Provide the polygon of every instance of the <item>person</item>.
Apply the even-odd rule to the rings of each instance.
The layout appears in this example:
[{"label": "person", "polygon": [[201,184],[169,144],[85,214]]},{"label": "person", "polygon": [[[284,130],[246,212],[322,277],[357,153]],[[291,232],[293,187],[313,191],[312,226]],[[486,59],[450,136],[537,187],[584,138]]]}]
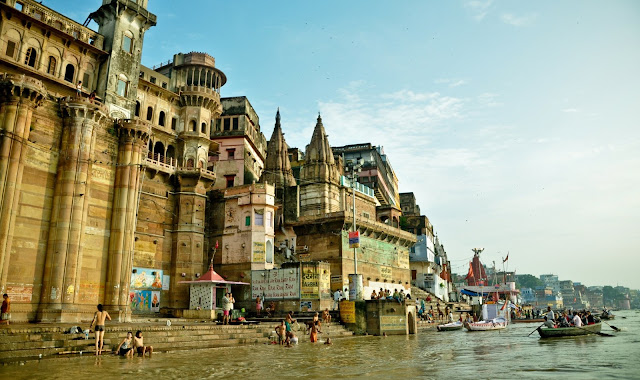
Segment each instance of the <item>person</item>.
[{"label": "person", "polygon": [[320,329],[321,325],[319,318],[319,314],[317,311],[313,317],[312,322],[317,328],[320,333],[321,333]]},{"label": "person", "polygon": [[331,318],[332,318],[328,309],[327,307],[323,312],[323,316],[322,318],[324,323],[328,323],[327,324],[331,322]]},{"label": "person", "polygon": [[229,316],[230,306],[229,293],[225,293],[221,301],[221,305],[223,310],[223,325],[228,324],[230,319]]},{"label": "person", "polygon": [[310,333],[310,341],[313,343],[317,342],[318,340],[317,336],[318,332],[317,326],[315,324],[311,326]]},{"label": "person", "polygon": [[96,96],[96,92],[94,91],[93,90],[90,94],[89,99],[91,100],[95,100]]},{"label": "person", "polygon": [[555,323],[554,325],[553,321],[549,320],[547,316],[545,314],[544,318],[544,322],[543,325],[549,328],[555,328]]},{"label": "person", "polygon": [[332,342],[330,337],[328,337],[325,342],[324,344],[327,345],[332,345]]},{"label": "person", "polygon": [[285,338],[285,331],[286,327],[285,326],[285,320],[281,320],[281,324],[276,326],[276,330],[275,328],[276,333],[278,336],[278,344],[280,345],[284,344]]},{"label": "person", "polygon": [[346,286],[342,294],[342,300],[349,300],[349,290]]},{"label": "person", "polygon": [[582,319],[580,317],[577,311],[574,311],[573,316],[572,322],[575,327],[582,327],[583,325]]},{"label": "person", "polygon": [[101,354],[104,344],[105,320],[111,320],[111,318],[107,311],[103,311],[103,307],[102,303],[97,305],[97,310],[92,321],[91,325],[89,329],[90,330],[95,326],[95,333],[96,337],[95,346],[96,356]]},{"label": "person", "polygon": [[235,300],[231,292],[229,292],[229,296],[228,294],[230,304],[229,317],[229,321],[231,321],[233,317],[233,313]]},{"label": "person", "polygon": [[450,322],[450,323],[454,321],[452,312],[450,311],[449,310],[448,317],[448,322]]},{"label": "person", "polygon": [[76,91],[77,97],[81,97],[82,89],[82,81],[79,81],[76,86]]},{"label": "person", "polygon": [[477,313],[474,313],[473,318],[473,322],[478,322],[478,317]]},{"label": "person", "polygon": [[296,322],[296,320],[292,318],[293,312],[294,311],[290,311],[287,315],[287,316],[285,320],[285,325],[286,331],[287,333],[292,332],[292,327],[294,322]]},{"label": "person", "polygon": [[299,341],[297,336],[292,332],[289,333],[289,338],[290,344],[295,345],[297,345]]},{"label": "person", "polygon": [[395,300],[399,302],[400,302],[399,299],[399,293],[397,289],[394,289],[393,298]]},{"label": "person", "polygon": [[0,323],[4,323],[9,326],[10,317],[11,317],[10,311],[10,307],[11,303],[8,294],[4,293],[6,294],[3,294],[3,300],[2,305],[0,309]]},{"label": "person", "polygon": [[121,342],[116,351],[116,354],[127,357],[133,357],[133,343],[132,345],[133,334],[132,332],[128,332],[126,338]]},{"label": "person", "polygon": [[150,358],[153,351],[153,347],[151,346],[145,346],[144,343],[144,339],[140,330],[138,330],[135,335],[134,342],[134,346],[139,356],[144,356],[144,354],[148,352]]},{"label": "person", "polygon": [[276,304],[275,306],[275,301],[271,301],[269,305],[270,306],[266,308],[267,315],[270,317],[275,314]]},{"label": "person", "polygon": [[339,289],[335,291],[334,296],[334,309],[337,310],[338,308],[339,301],[340,301],[342,297],[340,288]]},{"label": "person", "polygon": [[263,307],[263,302],[260,296],[258,295],[256,298],[256,311],[258,316],[262,315],[261,314],[261,311]]},{"label": "person", "polygon": [[587,311],[587,325],[590,325],[595,324],[595,320],[593,316],[590,311]]},{"label": "person", "polygon": [[373,289],[373,290],[370,297],[371,300],[374,300],[378,298],[377,294],[375,289]]},{"label": "person", "polygon": [[547,309],[547,313],[546,315],[548,320],[555,322],[555,315],[553,311],[552,311],[550,306],[548,306]]}]

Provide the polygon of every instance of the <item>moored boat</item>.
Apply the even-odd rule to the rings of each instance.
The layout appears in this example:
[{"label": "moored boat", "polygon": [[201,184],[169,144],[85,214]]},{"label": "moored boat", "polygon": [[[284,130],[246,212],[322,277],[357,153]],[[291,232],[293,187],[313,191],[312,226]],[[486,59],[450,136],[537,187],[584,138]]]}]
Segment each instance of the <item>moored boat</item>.
[{"label": "moored boat", "polygon": [[544,327],[540,327],[536,330],[539,332],[541,338],[562,337],[574,336],[595,335],[599,335],[601,328],[601,323],[594,323],[596,324],[581,326],[583,327],[564,327],[556,328]]},{"label": "moored boat", "polygon": [[506,328],[507,324],[507,319],[500,317],[489,320],[484,320],[470,323],[466,322],[463,326],[469,331],[486,331],[497,330]]},{"label": "moored boat", "polygon": [[461,330],[463,326],[462,322],[456,321],[458,322],[453,322],[436,326],[437,330],[440,331],[448,331]]}]

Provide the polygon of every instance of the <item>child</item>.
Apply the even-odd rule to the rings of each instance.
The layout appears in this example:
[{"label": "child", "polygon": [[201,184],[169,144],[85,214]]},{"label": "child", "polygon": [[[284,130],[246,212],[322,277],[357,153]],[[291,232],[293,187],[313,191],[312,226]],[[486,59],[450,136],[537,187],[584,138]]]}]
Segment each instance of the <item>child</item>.
[{"label": "child", "polygon": [[153,351],[153,347],[151,346],[144,346],[144,339],[140,330],[138,330],[135,335],[134,342],[134,346],[139,356],[144,356],[144,354],[148,352],[150,358]]},{"label": "child", "polygon": [[280,345],[284,344],[285,338],[284,340],[285,332],[285,322],[286,321],[282,320],[280,325],[276,326],[276,330],[275,330],[278,336],[278,344],[280,344]]},{"label": "child", "polygon": [[133,343],[132,345],[133,334],[132,332],[128,332],[126,337],[121,343],[116,351],[117,354],[121,356],[129,357],[133,357]]}]

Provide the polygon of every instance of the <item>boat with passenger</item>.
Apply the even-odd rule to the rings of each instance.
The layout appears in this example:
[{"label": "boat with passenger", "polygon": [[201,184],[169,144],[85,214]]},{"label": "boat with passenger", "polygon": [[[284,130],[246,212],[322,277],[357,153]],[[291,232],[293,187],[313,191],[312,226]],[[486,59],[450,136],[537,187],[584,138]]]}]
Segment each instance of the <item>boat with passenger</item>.
[{"label": "boat with passenger", "polygon": [[601,323],[598,322],[594,324],[586,325],[579,327],[546,327],[540,326],[537,330],[541,338],[568,337],[590,335],[600,335],[601,327]]}]

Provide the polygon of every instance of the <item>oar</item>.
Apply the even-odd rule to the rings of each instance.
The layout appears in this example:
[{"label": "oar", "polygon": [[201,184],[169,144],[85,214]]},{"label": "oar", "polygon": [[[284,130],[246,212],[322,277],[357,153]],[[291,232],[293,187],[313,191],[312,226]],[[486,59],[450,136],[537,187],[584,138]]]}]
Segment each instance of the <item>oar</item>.
[{"label": "oar", "polygon": [[602,336],[610,337],[614,337],[614,335],[604,333],[600,332],[591,331],[587,329],[577,326],[573,326],[575,327],[582,330],[587,331],[589,333],[596,334]]},{"label": "oar", "polygon": [[528,337],[535,332],[540,328],[545,325],[543,324],[545,323],[543,323],[530,333],[526,336]]},{"label": "oar", "polygon": [[607,323],[603,321],[602,322],[604,323],[615,331],[618,332],[622,331],[620,330],[622,329],[617,328],[616,326],[610,325]]}]

